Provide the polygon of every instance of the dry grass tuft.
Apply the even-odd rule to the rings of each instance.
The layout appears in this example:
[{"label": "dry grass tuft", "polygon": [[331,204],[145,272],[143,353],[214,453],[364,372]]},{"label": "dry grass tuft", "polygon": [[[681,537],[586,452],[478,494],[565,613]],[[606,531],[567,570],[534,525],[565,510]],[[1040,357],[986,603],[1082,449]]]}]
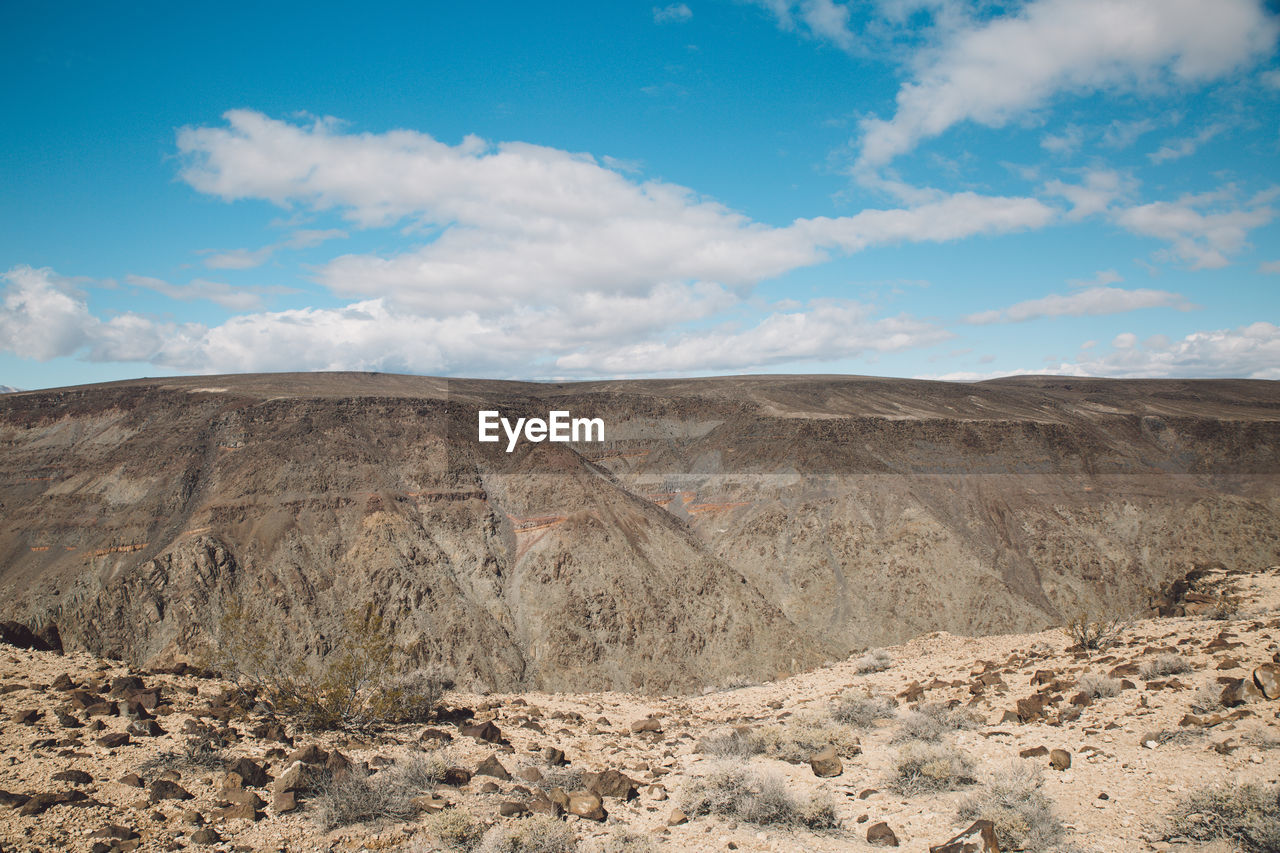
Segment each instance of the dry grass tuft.
[{"label": "dry grass tuft", "polygon": [[842,695],[833,708],[831,715],[836,722],[862,729],[870,728],[876,720],[895,717],[898,703],[892,698],[865,694],[861,695],[850,692]]},{"label": "dry grass tuft", "polygon": [[1173,675],[1188,673],[1193,669],[1189,661],[1180,654],[1163,654],[1143,664],[1139,673],[1143,680],[1152,680]]},{"label": "dry grass tuft", "polygon": [[888,652],[882,649],[876,649],[868,651],[855,664],[856,673],[863,674],[887,671],[892,665],[892,657]]},{"label": "dry grass tuft", "polygon": [[934,743],[923,741],[912,741],[901,746],[895,765],[895,772],[889,783],[892,789],[906,796],[952,790],[975,782],[971,760],[954,745],[947,743]]},{"label": "dry grass tuft", "polygon": [[1280,849],[1280,786],[1245,783],[1213,788],[1203,788],[1194,792],[1176,807],[1171,818],[1173,833],[1199,841],[1225,840],[1246,853],[1272,853]]},{"label": "dry grass tuft", "polygon": [[723,763],[704,776],[690,780],[682,794],[679,807],[691,816],[714,815],[728,817],[764,826],[802,826],[814,830],[831,829],[838,826],[834,804],[824,795],[802,803],[792,796],[781,777],[756,771],[745,766]]},{"label": "dry grass tuft", "polygon": [[768,727],[761,731],[760,736],[768,755],[790,763],[801,763],[809,760],[810,755],[829,746],[835,747],[837,753],[843,757],[852,757],[860,752],[860,744],[856,735],[850,727],[837,722],[828,715],[815,715],[795,716],[782,724]]},{"label": "dry grass tuft", "polygon": [[967,821],[983,819],[992,821],[1002,848],[1040,850],[1049,848],[1063,837],[1064,827],[1053,811],[1052,804],[1043,791],[1043,771],[1034,762],[1017,761],[989,773],[980,788],[961,802],[958,812],[960,819]]}]

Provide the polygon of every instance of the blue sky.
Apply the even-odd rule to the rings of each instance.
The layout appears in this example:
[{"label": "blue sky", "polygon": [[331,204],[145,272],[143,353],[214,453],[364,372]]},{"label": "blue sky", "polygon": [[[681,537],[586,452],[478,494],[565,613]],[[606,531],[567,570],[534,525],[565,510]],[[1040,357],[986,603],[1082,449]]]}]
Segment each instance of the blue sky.
[{"label": "blue sky", "polygon": [[0,132],[0,383],[30,389],[146,375],[345,369],[530,379],[813,372],[975,379],[1019,373],[1280,378],[1280,72],[1275,11],[1258,0],[1036,0],[996,3],[949,0],[693,0],[683,3],[434,4],[286,4],[261,5],[5,3],[0,10],[3,123]]}]

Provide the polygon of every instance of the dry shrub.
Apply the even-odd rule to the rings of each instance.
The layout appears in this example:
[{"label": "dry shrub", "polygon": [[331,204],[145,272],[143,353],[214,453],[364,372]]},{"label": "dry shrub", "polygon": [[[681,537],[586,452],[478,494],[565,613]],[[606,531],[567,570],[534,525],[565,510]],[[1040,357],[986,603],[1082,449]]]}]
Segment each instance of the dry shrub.
[{"label": "dry shrub", "polygon": [[188,738],[180,750],[166,750],[144,761],[138,768],[138,772],[144,776],[161,773],[170,770],[188,770],[193,769],[222,770],[228,762],[228,758],[218,743],[208,738]]},{"label": "dry shrub", "polygon": [[1191,698],[1190,707],[1193,713],[1200,714],[1209,714],[1222,709],[1222,686],[1208,682],[1200,685]]},{"label": "dry shrub", "polygon": [[332,775],[318,786],[318,795],[315,801],[315,819],[326,830],[383,817],[395,820],[408,820],[418,812],[412,799],[430,791],[443,778],[444,762],[433,760],[434,756],[418,756],[404,764],[397,764],[371,774],[358,768]]},{"label": "dry shrub", "polygon": [[[423,821],[423,825],[428,835],[445,850],[472,851],[481,841],[486,829],[485,825],[478,821],[470,814],[460,809],[450,808],[427,816]],[[414,849],[415,853],[424,853],[428,850],[439,850],[439,846],[418,845]]]},{"label": "dry shrub", "polygon": [[584,853],[656,853],[660,848],[652,837],[624,826],[615,826],[609,834],[603,838],[593,839],[585,842]]},{"label": "dry shrub", "polygon": [[892,666],[892,657],[885,649],[875,649],[867,652],[855,663],[856,672],[863,674],[886,671]]},{"label": "dry shrub", "polygon": [[848,692],[842,695],[833,708],[831,715],[836,722],[862,729],[870,728],[876,720],[892,718],[896,714],[897,702],[893,698]]},{"label": "dry shrub", "polygon": [[798,802],[787,789],[781,777],[756,771],[744,766],[724,763],[714,767],[707,775],[690,779],[681,795],[680,808],[690,816],[715,815],[732,818],[764,826],[801,826],[816,830],[835,828],[838,824],[834,805],[826,796],[820,795],[804,803]]},{"label": "dry shrub", "polygon": [[765,752],[767,747],[764,739],[757,731],[742,729],[733,729],[726,732],[717,733],[698,741],[697,748],[700,752],[720,758],[745,758]]},{"label": "dry shrub", "polygon": [[1139,674],[1143,680],[1152,680],[1163,677],[1191,672],[1193,666],[1180,654],[1162,654],[1142,665]]},{"label": "dry shrub", "polygon": [[1082,676],[1077,683],[1077,689],[1093,698],[1107,698],[1115,696],[1121,692],[1122,686],[1121,680],[1113,677],[1094,673],[1089,673]]},{"label": "dry shrub", "polygon": [[889,783],[892,789],[904,795],[911,795],[951,790],[974,782],[972,763],[964,753],[952,744],[921,741],[913,741],[905,744],[900,748],[895,765],[895,772]]},{"label": "dry shrub", "polygon": [[1079,648],[1085,651],[1103,650],[1115,644],[1123,633],[1130,625],[1129,620],[1119,616],[1097,616],[1084,611],[1066,622],[1062,629]]},{"label": "dry shrub", "polygon": [[1043,771],[1032,761],[1015,761],[1006,767],[992,771],[978,790],[964,799],[959,806],[958,815],[964,821],[983,819],[992,821],[1002,848],[1040,850],[1049,848],[1063,836],[1064,826],[1053,812],[1052,804],[1043,791]]},{"label": "dry shrub", "polygon": [[1171,815],[1172,833],[1199,841],[1226,840],[1247,853],[1274,853],[1280,849],[1280,786],[1245,783],[1197,790],[1179,804]]},{"label": "dry shrub", "polygon": [[478,850],[482,853],[575,853],[579,848],[574,834],[567,824],[547,816],[536,816],[513,823],[499,824],[486,833]]},{"label": "dry shrub", "polygon": [[861,751],[857,736],[850,727],[836,722],[828,715],[815,715],[794,716],[780,725],[769,726],[761,731],[760,736],[768,755],[791,763],[805,763],[812,754],[832,745],[841,757],[851,757]]},{"label": "dry shrub", "polygon": [[964,709],[953,708],[943,703],[923,703],[915,709],[906,713],[901,717],[899,729],[893,737],[894,741],[938,741],[951,732],[979,727],[981,721]]},{"label": "dry shrub", "polygon": [[426,669],[407,670],[408,652],[392,642],[385,629],[383,617],[373,605],[347,611],[345,630],[337,647],[321,664],[313,665],[281,653],[282,644],[268,634],[262,620],[254,619],[241,608],[230,608],[222,620],[217,654],[210,663],[245,690],[268,698],[275,710],[303,729],[364,729],[383,724],[424,722],[451,683],[438,672]]}]

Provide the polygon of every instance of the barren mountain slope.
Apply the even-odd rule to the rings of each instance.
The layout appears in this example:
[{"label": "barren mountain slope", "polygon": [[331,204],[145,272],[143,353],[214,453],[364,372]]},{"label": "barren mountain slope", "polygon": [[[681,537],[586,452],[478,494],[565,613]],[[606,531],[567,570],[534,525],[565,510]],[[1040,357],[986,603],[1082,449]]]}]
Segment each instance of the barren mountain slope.
[{"label": "barren mountain slope", "polygon": [[[543,384],[359,374],[281,374],[148,380],[8,395],[0,403],[0,580],[3,615],[37,627],[55,623],[66,646],[144,663],[190,655],[214,640],[223,611],[234,604],[277,632],[285,650],[321,655],[333,647],[345,609],[372,600],[421,661],[442,661],[462,685],[498,688],[688,690],[742,676],[767,679],[868,645],[898,642],[927,631],[977,632],[1039,629],[1081,609],[1141,609],[1149,594],[1201,563],[1259,568],[1280,561],[1280,384],[1254,381],[1120,381],[1023,378],[976,384],[813,376]],[[513,453],[475,440],[479,409],[533,417],[555,408],[605,420],[606,443],[519,445]]]}]

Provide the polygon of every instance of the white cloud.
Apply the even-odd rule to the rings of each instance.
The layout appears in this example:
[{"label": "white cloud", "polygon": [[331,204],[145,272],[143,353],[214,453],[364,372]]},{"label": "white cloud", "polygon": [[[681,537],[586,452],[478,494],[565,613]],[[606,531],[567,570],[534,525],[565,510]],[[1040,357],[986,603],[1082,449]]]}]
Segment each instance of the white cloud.
[{"label": "white cloud", "polygon": [[1263,262],[1259,266],[1258,271],[1262,273],[1276,274],[1280,274],[1280,260],[1275,261]]},{"label": "white cloud", "polygon": [[850,10],[847,5],[828,0],[752,0],[755,4],[764,8],[774,15],[780,28],[786,31],[798,32],[815,39],[831,43],[849,52],[857,46],[857,39],[850,26]]},{"label": "white cloud", "polygon": [[6,286],[0,304],[0,350],[41,361],[86,352],[89,359],[96,361],[130,361],[143,360],[158,347],[160,335],[152,321],[134,314],[123,314],[104,321],[92,315],[83,295],[77,291],[72,281],[49,270],[20,266],[0,275]]},{"label": "white cloud", "polygon": [[756,282],[829,259],[831,251],[854,252],[885,243],[952,240],[975,234],[1041,227],[1054,219],[1055,211],[1035,199],[932,194],[928,203],[900,210],[867,210],[851,217],[802,219],[782,227],[767,226],[674,184],[631,179],[588,156],[520,143],[489,144],[472,136],[453,147],[409,130],[378,134],[342,134],[332,119],[299,127],[244,110],[228,113],[229,128],[188,128],[179,133],[179,146],[188,159],[182,175],[194,188],[229,199],[256,198],[319,210],[336,209],[359,226],[387,226],[406,219],[436,235],[419,248],[391,256],[345,255],[321,268],[318,279],[339,295],[361,298],[385,295],[393,304],[436,316],[468,310],[491,316],[529,305],[568,306],[586,294],[648,298],[658,286],[710,282],[742,292]]},{"label": "white cloud", "polygon": [[1137,182],[1131,177],[1110,169],[1093,168],[1083,171],[1083,181],[1078,184],[1069,184],[1056,179],[1045,184],[1044,191],[1050,195],[1066,198],[1073,206],[1066,218],[1072,220],[1078,220],[1107,210],[1112,203],[1130,196],[1137,189]]},{"label": "white cloud", "polygon": [[678,23],[688,21],[692,16],[692,11],[686,3],[677,3],[661,7],[654,7],[652,11],[655,23]]},{"label": "white cloud", "polygon": [[203,279],[194,279],[185,285],[176,285],[157,278],[137,275],[127,275],[125,279],[127,283],[152,290],[179,301],[208,300],[232,310],[247,311],[262,307],[264,295],[278,295],[292,293],[294,289],[277,286],[253,287],[239,287]]},{"label": "white cloud", "polygon": [[1192,136],[1169,142],[1156,151],[1149,154],[1148,158],[1152,164],[1158,164],[1190,156],[1206,143],[1223,132],[1227,128],[1222,124],[1211,124]]},{"label": "white cloud", "polygon": [[1127,148],[1136,142],[1138,138],[1155,129],[1158,125],[1154,120],[1147,118],[1133,120],[1113,120],[1103,133],[1102,144],[1108,148],[1119,149]]},{"label": "white cloud", "polygon": [[1266,321],[1231,329],[1195,332],[1177,340],[1155,335],[1137,347],[1134,334],[1121,335],[1123,342],[1115,344],[1115,350],[1095,359],[1081,362],[1077,366],[1089,375],[1119,377],[1226,377],[1280,380],[1280,327]]},{"label": "white cloud", "polygon": [[872,172],[915,147],[923,139],[938,136],[957,123],[971,121],[997,128],[1024,112],[1041,107],[1057,94],[1130,89],[1166,82],[1185,84],[1217,78],[1247,64],[1272,48],[1278,27],[1259,0],[1034,0],[1013,14],[953,32],[938,48],[921,53],[911,81],[900,87],[892,119],[864,119],[858,172]]},{"label": "white cloud", "polygon": [[1241,250],[1246,244],[1249,230],[1269,223],[1276,213],[1269,203],[1273,194],[1263,193],[1243,204],[1230,203],[1235,191],[1229,187],[1219,192],[1185,197],[1173,202],[1156,202],[1127,208],[1114,213],[1114,221],[1131,232],[1168,241],[1171,249],[1156,254],[1161,258],[1175,258],[1190,264],[1193,269],[1209,269],[1225,267],[1229,263],[1228,256]]},{"label": "white cloud", "polygon": [[1047,134],[1041,139],[1040,146],[1051,153],[1063,156],[1072,154],[1081,148],[1084,138],[1084,131],[1076,125],[1069,125],[1059,134]]},{"label": "white cloud", "polygon": [[300,229],[296,231],[285,240],[253,250],[240,248],[219,252],[212,250],[204,250],[205,257],[204,262],[205,266],[212,269],[243,269],[252,268],[262,265],[281,249],[302,249],[314,247],[330,239],[345,238],[347,233],[339,229],[317,230]]},{"label": "white cloud", "polygon": [[1142,289],[1131,290],[1106,286],[1093,286],[1068,294],[1053,294],[1036,299],[1020,302],[1006,308],[972,314],[965,318],[967,323],[978,324],[1020,322],[1047,317],[1070,316],[1098,316],[1156,307],[1172,307],[1181,310],[1190,310],[1194,307],[1181,295],[1162,290]]},{"label": "white cloud", "polygon": [[611,349],[596,348],[559,357],[555,365],[568,372],[625,375],[755,369],[780,363],[803,361],[827,361],[856,356],[868,351],[889,352],[932,345],[952,338],[951,333],[938,326],[906,316],[875,319],[868,305],[842,300],[824,300],[811,304],[806,311],[773,313],[754,327],[740,331],[717,330],[686,335],[672,341],[652,342]]}]

